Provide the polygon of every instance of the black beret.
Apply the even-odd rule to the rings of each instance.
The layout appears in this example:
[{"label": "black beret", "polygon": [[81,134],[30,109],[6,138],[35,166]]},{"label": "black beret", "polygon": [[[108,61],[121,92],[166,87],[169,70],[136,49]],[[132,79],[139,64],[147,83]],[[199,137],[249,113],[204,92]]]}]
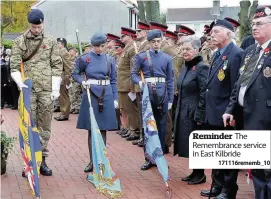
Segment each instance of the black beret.
[{"label": "black beret", "polygon": [[67,42],[65,38],[57,38],[57,42],[62,42],[60,43],[64,44],[65,47],[67,44]]},{"label": "black beret", "polygon": [[154,30],[150,30],[147,35],[147,40],[150,41],[156,38],[162,38],[163,34],[163,32],[162,31],[157,29],[152,29]]},{"label": "black beret", "polygon": [[271,16],[271,7],[270,5],[268,6],[258,6],[253,17],[254,19],[262,17]]},{"label": "black beret", "polygon": [[42,11],[38,9],[32,9],[28,15],[28,22],[32,24],[36,24],[37,25],[43,23],[44,19],[44,15]]},{"label": "black beret", "polygon": [[105,43],[107,38],[107,37],[104,33],[98,32],[94,34],[91,39],[91,44],[94,46],[98,46]]},{"label": "black beret", "polygon": [[212,28],[216,26],[218,26],[226,28],[232,31],[233,33],[234,31],[235,30],[233,25],[229,22],[223,19],[224,20],[221,19],[219,19],[215,21],[213,26],[212,27]]}]

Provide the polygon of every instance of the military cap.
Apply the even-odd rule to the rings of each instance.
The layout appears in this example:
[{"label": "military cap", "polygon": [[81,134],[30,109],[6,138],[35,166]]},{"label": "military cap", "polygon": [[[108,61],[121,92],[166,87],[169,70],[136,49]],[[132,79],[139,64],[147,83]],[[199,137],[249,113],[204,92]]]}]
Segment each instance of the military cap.
[{"label": "military cap", "polygon": [[178,37],[178,35],[174,32],[167,30],[164,36],[167,37],[174,39],[177,39]]},{"label": "military cap", "polygon": [[234,26],[229,22],[223,19],[219,19],[214,21],[214,26],[213,24],[212,28],[216,26],[218,26],[226,28],[232,31],[233,33],[234,31]]},{"label": "military cap", "polygon": [[124,35],[128,35],[132,37],[135,37],[136,31],[132,29],[123,27],[121,27],[121,34]]},{"label": "military cap", "polygon": [[57,42],[59,42],[63,44],[65,47],[67,44],[67,42],[65,38],[57,38]]},{"label": "military cap", "polygon": [[125,46],[125,45],[120,39],[116,39],[114,40],[115,42],[115,46],[121,47],[124,48]]},{"label": "military cap", "polygon": [[229,17],[225,17],[224,19],[229,22],[236,28],[240,26],[240,23],[237,21]]},{"label": "military cap", "polygon": [[120,37],[116,35],[109,33],[107,33],[107,39],[109,40],[113,40],[120,39]]},{"label": "military cap", "polygon": [[175,31],[173,32],[178,35],[179,32],[177,30]]},{"label": "military cap", "polygon": [[180,25],[179,32],[180,33],[186,35],[194,35],[195,33],[193,30],[186,26],[182,25]]},{"label": "military cap", "polygon": [[169,28],[167,27],[169,26],[155,22],[150,22],[150,30],[157,29],[163,32],[167,32],[165,31]]},{"label": "military cap", "polygon": [[147,35],[147,40],[150,41],[156,38],[162,38],[163,34],[163,32],[162,31],[158,29],[153,29],[155,30],[150,30]]},{"label": "military cap", "polygon": [[105,43],[107,38],[105,34],[100,32],[96,32],[92,37],[91,40],[91,44],[94,46],[98,46]]},{"label": "military cap", "polygon": [[29,12],[28,17],[28,22],[32,24],[36,24],[37,25],[43,23],[44,19],[44,15],[42,11],[38,9],[33,9]]},{"label": "military cap", "polygon": [[137,30],[150,30],[150,25],[146,23],[142,22],[138,22]]},{"label": "military cap", "polygon": [[267,5],[269,6],[258,6],[253,17],[253,19],[259,18],[262,17],[271,16],[271,5]]}]

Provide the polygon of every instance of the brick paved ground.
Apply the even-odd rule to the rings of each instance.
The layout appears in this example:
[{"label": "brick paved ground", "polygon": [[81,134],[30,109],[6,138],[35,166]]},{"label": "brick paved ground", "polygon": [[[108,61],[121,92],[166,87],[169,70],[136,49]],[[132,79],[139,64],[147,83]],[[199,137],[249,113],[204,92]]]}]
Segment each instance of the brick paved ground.
[{"label": "brick paved ground", "polygon": [[[87,133],[86,131],[77,130],[75,127],[77,119],[77,115],[72,115],[69,121],[59,122],[53,121],[53,134],[49,145],[50,157],[47,162],[54,172],[52,177],[40,176],[41,192],[42,199],[81,199],[85,198],[94,199],[102,199],[106,197],[100,195],[90,183],[86,179],[86,175],[83,171],[88,162]],[[156,168],[144,172],[139,169],[141,165],[144,161],[143,157],[142,148],[135,146],[121,138],[114,132],[108,132],[108,150],[113,169],[120,178],[123,191],[125,195],[123,198],[128,199],[161,199],[165,198],[164,184],[162,183],[162,179],[158,173]],[[206,170],[207,178],[207,184],[190,186],[180,180],[189,173],[188,164],[188,160],[172,156],[172,148],[171,153],[166,155],[170,168],[169,172],[172,179],[170,183],[173,190],[173,198],[186,199],[201,199],[199,193],[201,189],[205,189],[210,187],[210,170]],[[30,194],[26,180],[21,177],[22,165],[21,155],[17,152],[17,154],[11,154],[8,159],[7,177],[1,176],[1,181],[2,185],[1,192],[1,199],[17,198],[24,199],[32,198]],[[7,131],[9,135],[17,135],[18,123],[17,111],[13,111],[9,109],[3,109],[2,114],[4,119],[3,130]],[[238,182],[239,186],[238,199],[254,199],[252,184],[247,185],[244,172],[240,172]],[[17,151],[20,147],[17,145]]]}]

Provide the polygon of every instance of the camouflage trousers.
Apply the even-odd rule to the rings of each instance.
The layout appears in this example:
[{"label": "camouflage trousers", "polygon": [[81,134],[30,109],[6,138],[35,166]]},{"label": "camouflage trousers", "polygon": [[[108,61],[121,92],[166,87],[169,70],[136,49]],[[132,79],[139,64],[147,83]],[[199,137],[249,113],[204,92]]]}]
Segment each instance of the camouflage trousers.
[{"label": "camouflage trousers", "polygon": [[32,92],[31,97],[31,105],[30,107],[32,116],[37,128],[39,131],[41,141],[43,156],[47,156],[49,152],[45,153],[43,152],[46,150],[51,136],[51,125],[53,110],[53,103],[51,99],[51,92],[47,91],[42,91],[40,92]]},{"label": "camouflage trousers", "polygon": [[70,110],[78,110],[80,109],[81,99],[82,88],[80,84],[74,81],[72,81],[72,86],[69,90],[70,106]]}]

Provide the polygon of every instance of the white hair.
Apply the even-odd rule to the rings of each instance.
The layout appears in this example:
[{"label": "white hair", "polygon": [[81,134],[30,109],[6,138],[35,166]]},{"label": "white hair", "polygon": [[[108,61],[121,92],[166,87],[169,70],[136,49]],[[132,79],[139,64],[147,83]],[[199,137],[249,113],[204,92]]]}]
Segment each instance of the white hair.
[{"label": "white hair", "polygon": [[191,43],[192,47],[195,49],[200,49],[201,47],[201,42],[199,38],[194,36],[186,36],[183,41],[183,43]]},{"label": "white hair", "polygon": [[218,27],[221,28],[224,32],[224,34],[226,34],[230,33],[229,37],[229,41],[233,41],[231,40],[235,39],[235,33],[227,28],[223,27]]}]

